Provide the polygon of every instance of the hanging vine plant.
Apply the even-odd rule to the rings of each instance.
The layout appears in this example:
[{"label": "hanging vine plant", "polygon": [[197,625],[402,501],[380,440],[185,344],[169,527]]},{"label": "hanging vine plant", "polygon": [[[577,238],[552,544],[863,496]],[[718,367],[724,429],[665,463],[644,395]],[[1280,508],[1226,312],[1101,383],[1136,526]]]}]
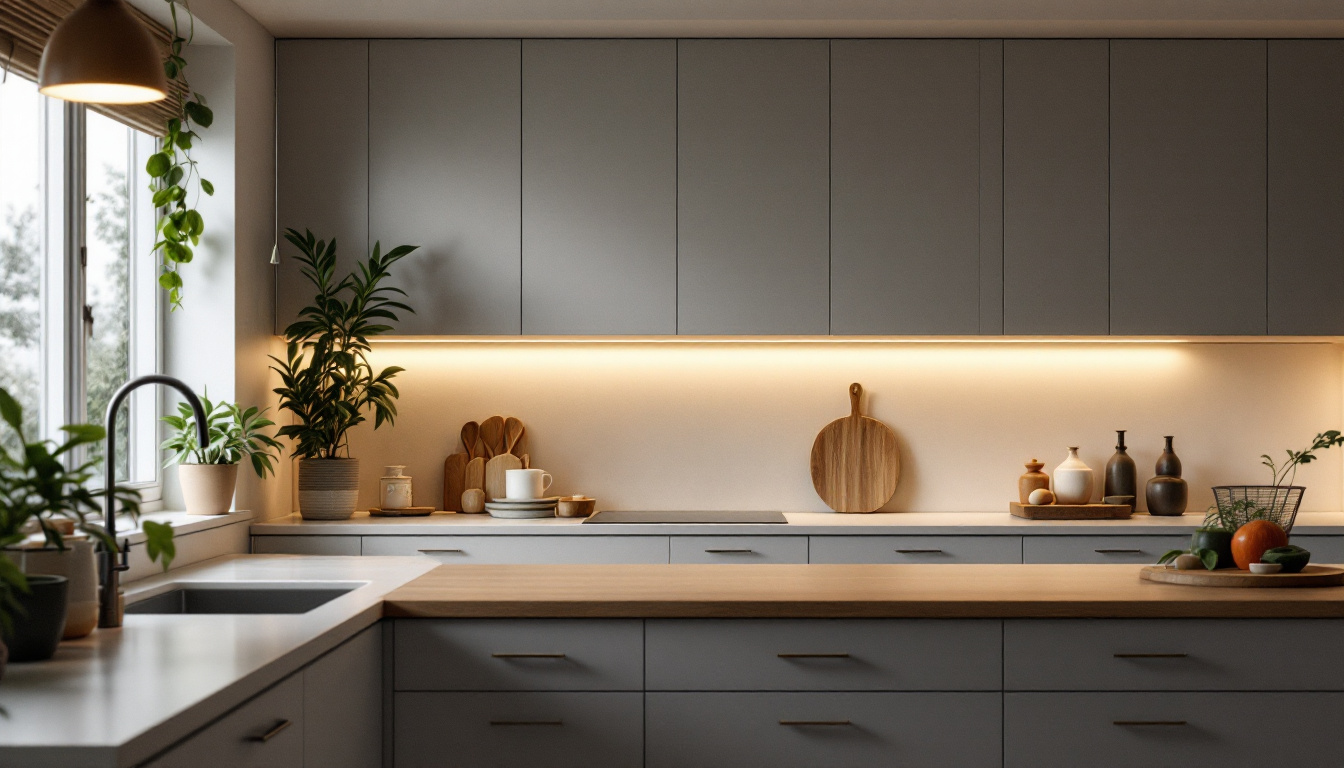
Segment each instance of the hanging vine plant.
[{"label": "hanging vine plant", "polygon": [[[204,230],[204,220],[196,208],[201,192],[213,196],[214,186],[201,176],[191,153],[194,145],[201,138],[195,130],[207,128],[213,123],[213,115],[203,95],[192,90],[185,73],[188,61],[182,56],[184,46],[190,45],[194,37],[194,18],[187,3],[177,0],[168,0],[172,22],[171,52],[163,64],[169,81],[181,85],[172,97],[177,99],[177,114],[166,123],[166,134],[160,141],[158,151],[148,159],[146,169],[151,177],[152,204],[159,211],[153,252],[159,259],[159,285],[168,292],[170,307],[174,311],[182,307],[183,283],[179,267],[191,262]],[[181,35],[179,23],[179,5],[187,21],[186,36]]]}]

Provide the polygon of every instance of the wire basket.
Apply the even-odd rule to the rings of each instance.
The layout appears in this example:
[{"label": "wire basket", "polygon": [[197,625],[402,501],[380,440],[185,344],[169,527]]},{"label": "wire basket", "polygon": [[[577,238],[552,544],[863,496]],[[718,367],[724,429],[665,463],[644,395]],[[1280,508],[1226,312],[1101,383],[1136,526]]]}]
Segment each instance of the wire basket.
[{"label": "wire basket", "polygon": [[1277,523],[1285,532],[1290,534],[1305,490],[1305,486],[1287,486],[1254,485],[1250,486],[1216,486],[1212,488],[1217,506],[1221,510],[1226,510],[1236,501],[1247,501],[1264,511],[1251,519],[1265,519]]}]

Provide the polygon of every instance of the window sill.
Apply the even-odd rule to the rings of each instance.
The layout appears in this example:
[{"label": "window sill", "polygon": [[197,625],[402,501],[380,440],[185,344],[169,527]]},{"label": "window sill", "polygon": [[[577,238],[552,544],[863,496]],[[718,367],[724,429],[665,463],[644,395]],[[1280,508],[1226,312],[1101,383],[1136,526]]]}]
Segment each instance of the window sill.
[{"label": "window sill", "polygon": [[[229,525],[243,523],[251,520],[256,516],[250,511],[242,510],[220,515],[194,515],[181,511],[159,511],[141,514],[139,522],[133,522],[128,516],[118,516],[117,521],[117,540],[128,541],[133,545],[142,544],[146,539],[142,525],[145,521],[171,524],[176,537]],[[41,547],[44,540],[39,532],[16,544],[16,548]]]}]

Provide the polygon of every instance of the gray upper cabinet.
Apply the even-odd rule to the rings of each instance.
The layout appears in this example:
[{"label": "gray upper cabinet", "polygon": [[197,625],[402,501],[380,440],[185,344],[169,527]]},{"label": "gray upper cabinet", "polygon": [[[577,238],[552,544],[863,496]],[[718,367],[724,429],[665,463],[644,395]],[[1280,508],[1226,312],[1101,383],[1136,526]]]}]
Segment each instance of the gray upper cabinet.
[{"label": "gray upper cabinet", "polygon": [[980,299],[980,45],[975,40],[839,40],[832,42],[831,329],[833,334],[978,334]]},{"label": "gray upper cabinet", "polygon": [[1253,40],[1115,40],[1111,42],[1111,332],[1117,334],[1266,334],[1266,43]]},{"label": "gray upper cabinet", "polygon": [[521,329],[521,53],[519,40],[374,40],[369,45],[369,236],[387,248],[406,243],[421,248],[394,267],[394,283],[408,292],[407,301],[417,313],[403,316],[396,329],[403,334],[517,335]]},{"label": "gray upper cabinet", "polygon": [[676,40],[528,40],[523,42],[522,333],[527,334],[676,334],[676,102]]},{"label": "gray upper cabinet", "polygon": [[1337,297],[1344,284],[1344,159],[1344,42],[1333,40],[1273,40],[1268,42],[1268,202],[1268,268],[1269,333],[1277,335],[1344,335],[1344,314],[1338,310]]},{"label": "gray upper cabinet", "polygon": [[[317,238],[328,241],[336,238],[341,269],[350,269],[364,250],[368,239],[368,41],[359,40],[281,40],[276,45],[277,151],[277,225],[281,234],[288,228],[312,231]],[[281,332],[312,299],[314,291],[301,274],[295,248],[281,239],[276,332]]]},{"label": "gray upper cabinet", "polygon": [[1009,40],[1004,42],[1004,333],[1012,335],[1046,334],[1105,335],[1109,332],[1109,216],[1108,99],[1109,54],[1106,40]]},{"label": "gray upper cabinet", "polygon": [[682,334],[828,334],[828,42],[823,40],[682,40],[678,42],[678,332]]}]

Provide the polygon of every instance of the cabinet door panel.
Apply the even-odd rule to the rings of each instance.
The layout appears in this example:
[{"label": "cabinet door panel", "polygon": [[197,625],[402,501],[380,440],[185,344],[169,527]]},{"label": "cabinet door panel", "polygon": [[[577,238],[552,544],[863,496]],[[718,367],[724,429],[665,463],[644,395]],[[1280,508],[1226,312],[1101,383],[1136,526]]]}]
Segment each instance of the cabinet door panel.
[{"label": "cabinet door panel", "polygon": [[150,763],[150,768],[276,768],[280,766],[300,766],[304,764],[304,687],[302,674],[294,674],[243,704]]},{"label": "cabinet door panel", "polygon": [[678,42],[678,334],[828,334],[828,42],[815,40],[682,40]]},{"label": "cabinet door panel", "polygon": [[831,331],[836,334],[974,334],[979,332],[980,280],[980,66],[977,40],[837,40],[832,43]]},{"label": "cabinet door panel", "polygon": [[303,670],[304,720],[304,765],[310,768],[364,768],[381,764],[383,748],[383,634],[381,626],[375,624],[331,651]]},{"label": "cabinet door panel", "polygon": [[1023,536],[1022,553],[1022,562],[1029,564],[1120,564],[1124,563],[1153,564],[1166,552],[1173,549],[1183,549],[1189,546],[1189,535],[1153,536],[1050,536]]},{"label": "cabinet door panel", "polygon": [[294,247],[282,239],[285,229],[310,230],[319,240],[337,240],[338,270],[350,270],[365,250],[368,240],[369,186],[368,40],[281,40],[276,42],[277,222],[280,258],[276,333],[280,333],[312,299],[316,289],[302,276]]},{"label": "cabinet door panel", "polygon": [[1111,45],[1111,330],[1113,334],[1254,335],[1266,333],[1266,41],[1242,40],[1114,40]]},{"label": "cabinet door panel", "polygon": [[1269,112],[1268,130],[1269,210],[1268,226],[1269,288],[1269,334],[1344,335],[1344,314],[1338,311],[1337,298],[1344,285],[1344,217],[1339,216],[1344,207],[1344,42],[1333,40],[1273,40],[1268,42]]},{"label": "cabinet door panel", "polygon": [[676,334],[676,40],[528,40],[523,42],[523,334]]},{"label": "cabinet door panel", "polygon": [[670,563],[688,563],[753,564],[776,563],[806,564],[808,560],[808,538],[803,536],[675,536],[670,539]]},{"label": "cabinet door panel", "polygon": [[1105,335],[1109,332],[1108,75],[1108,42],[1103,40],[1009,40],[1004,43],[1004,333],[1009,334]]},{"label": "cabinet door panel", "polygon": [[664,564],[668,562],[669,541],[667,536],[593,536],[589,535],[561,536],[530,535],[522,536],[363,536],[362,554],[367,555],[425,555],[445,564]]},{"label": "cabinet door panel", "polygon": [[871,536],[811,536],[809,547],[809,563],[862,564],[887,564],[910,563],[932,564],[973,563],[1022,563],[1022,536]]},{"label": "cabinet door panel", "polygon": [[395,331],[404,334],[519,334],[521,325],[521,255],[520,42],[516,40],[375,40],[370,43],[369,83],[369,238],[388,248],[407,243],[421,248],[394,267],[392,283],[406,290],[415,314],[403,313]]}]

